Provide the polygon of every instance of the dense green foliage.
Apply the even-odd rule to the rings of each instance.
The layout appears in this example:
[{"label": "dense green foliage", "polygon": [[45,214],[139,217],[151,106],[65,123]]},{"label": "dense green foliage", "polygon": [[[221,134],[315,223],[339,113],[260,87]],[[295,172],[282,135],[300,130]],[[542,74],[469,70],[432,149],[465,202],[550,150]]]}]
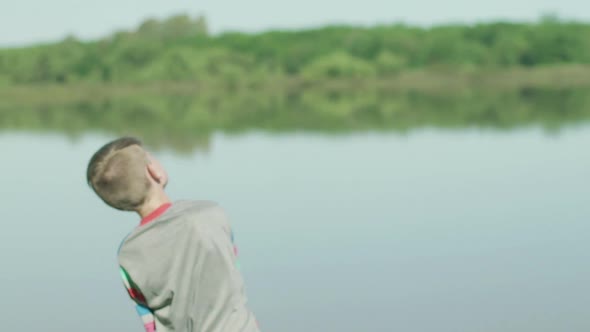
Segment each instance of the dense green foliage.
[{"label": "dense green foliage", "polygon": [[275,31],[258,34],[227,33],[217,36],[208,36],[205,18],[193,19],[187,16],[176,16],[164,21],[148,20],[133,32],[121,32],[100,41],[82,42],[70,37],[59,43],[25,48],[0,50],[0,85],[43,83],[73,83],[82,81],[99,83],[173,81],[191,81],[204,83],[219,81],[235,85],[245,83],[291,78],[305,81],[323,79],[370,79],[394,76],[403,70],[425,68],[459,69],[465,71],[483,68],[529,67],[570,63],[590,64],[590,24],[561,22],[553,19],[545,19],[533,24],[515,23],[494,23],[469,26],[443,26],[428,28],[395,25],[366,28],[339,26],[301,31]]},{"label": "dense green foliage", "polygon": [[219,130],[232,133],[250,130],[327,132],[334,133],[371,130],[405,131],[425,127],[448,128],[468,128],[477,127],[503,129],[534,125],[554,129],[570,124],[590,121],[590,24],[561,22],[554,19],[546,19],[534,24],[501,23],[425,28],[397,25],[364,28],[340,26],[301,31],[276,31],[258,34],[227,33],[217,36],[209,36],[205,19],[177,16],[163,21],[148,20],[134,31],[117,33],[108,38],[93,42],[81,42],[71,37],[55,44],[0,50],[0,130],[62,131],[74,135],[88,131],[102,131],[113,135],[132,134],[142,136],[148,143],[184,149],[207,146],[211,133]]}]

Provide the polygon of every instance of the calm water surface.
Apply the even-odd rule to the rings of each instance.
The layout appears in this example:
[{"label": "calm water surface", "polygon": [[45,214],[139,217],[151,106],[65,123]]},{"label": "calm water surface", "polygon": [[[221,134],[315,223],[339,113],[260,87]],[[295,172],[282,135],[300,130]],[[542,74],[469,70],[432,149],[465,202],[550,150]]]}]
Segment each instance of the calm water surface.
[{"label": "calm water surface", "polygon": [[[250,133],[239,136],[214,135],[209,151],[177,152],[161,149],[157,154],[171,174],[169,193],[176,199],[213,199],[223,204],[231,216],[241,251],[241,263],[250,300],[264,331],[292,332],[309,331],[499,332],[590,331],[589,201],[590,149],[590,127],[579,126],[551,134],[538,129],[524,129],[511,132],[468,130],[453,131],[419,130],[406,134],[358,134],[342,136]],[[0,315],[4,331],[55,331],[64,332],[143,331],[118,277],[115,252],[121,240],[138,221],[136,216],[108,209],[89,190],[83,177],[89,156],[111,137],[89,134],[74,139],[57,134],[6,132],[0,134],[1,167],[0,178],[3,215],[0,237],[1,287]]]}]

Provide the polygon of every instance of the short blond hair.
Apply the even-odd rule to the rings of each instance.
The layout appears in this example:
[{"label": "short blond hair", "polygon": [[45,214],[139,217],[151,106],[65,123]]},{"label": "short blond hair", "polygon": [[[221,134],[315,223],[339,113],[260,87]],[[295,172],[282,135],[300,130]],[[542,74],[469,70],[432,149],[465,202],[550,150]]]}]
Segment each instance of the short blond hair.
[{"label": "short blond hair", "polygon": [[145,201],[151,184],[146,175],[146,167],[149,162],[147,154],[143,148],[141,143],[138,139],[131,137],[123,137],[106,144],[95,153],[89,162],[87,170],[87,179],[88,183],[102,200],[113,208],[126,211],[133,211],[138,209]]}]

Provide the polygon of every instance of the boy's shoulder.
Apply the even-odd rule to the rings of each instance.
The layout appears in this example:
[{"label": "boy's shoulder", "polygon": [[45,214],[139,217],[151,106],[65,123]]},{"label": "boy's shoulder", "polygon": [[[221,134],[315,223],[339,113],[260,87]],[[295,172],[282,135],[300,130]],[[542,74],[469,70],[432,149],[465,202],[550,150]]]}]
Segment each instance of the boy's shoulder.
[{"label": "boy's shoulder", "polygon": [[205,200],[192,201],[185,200],[174,202],[167,213],[164,214],[161,219],[162,223],[175,219],[181,220],[197,225],[207,224],[211,222],[227,221],[227,215],[224,209],[217,202]]},{"label": "boy's shoulder", "polygon": [[217,203],[213,201],[203,200],[184,200],[180,201],[176,201],[160,216],[148,224],[137,227],[122,241],[119,252],[125,247],[133,243],[153,242],[157,242],[168,234],[173,234],[179,231],[183,231],[187,232],[221,227],[225,229],[229,229],[229,222],[224,209]]},{"label": "boy's shoulder", "polygon": [[217,202],[209,200],[181,200],[173,202],[169,210],[170,214],[195,213],[197,213],[209,210],[213,210],[217,209],[219,210],[223,210],[221,206]]}]

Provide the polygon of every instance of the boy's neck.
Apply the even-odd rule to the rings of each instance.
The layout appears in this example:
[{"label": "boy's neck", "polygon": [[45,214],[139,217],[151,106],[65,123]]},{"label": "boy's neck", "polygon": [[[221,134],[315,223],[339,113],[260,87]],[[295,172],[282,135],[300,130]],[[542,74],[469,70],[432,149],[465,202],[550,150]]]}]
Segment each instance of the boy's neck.
[{"label": "boy's neck", "polygon": [[148,216],[153,212],[163,205],[171,202],[168,196],[163,192],[162,192],[157,195],[152,197],[145,202],[137,211],[142,220]]}]

